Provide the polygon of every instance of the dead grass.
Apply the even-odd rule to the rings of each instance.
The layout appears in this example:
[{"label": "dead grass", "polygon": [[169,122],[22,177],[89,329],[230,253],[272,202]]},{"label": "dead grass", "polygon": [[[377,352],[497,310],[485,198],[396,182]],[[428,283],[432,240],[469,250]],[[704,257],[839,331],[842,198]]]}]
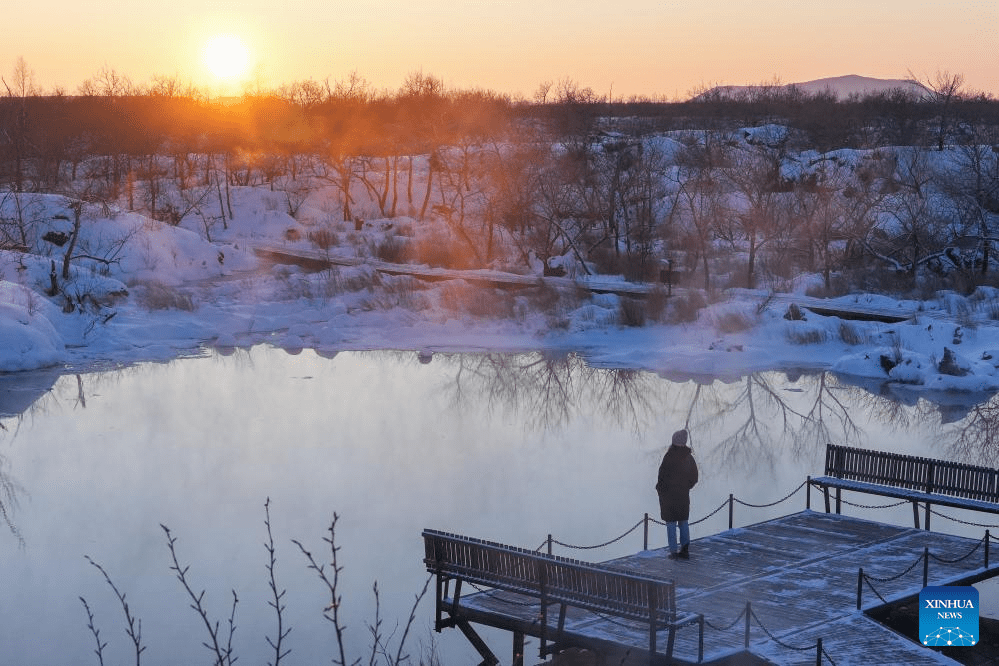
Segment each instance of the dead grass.
[{"label": "dead grass", "polygon": [[191,296],[178,290],[178,289],[159,282],[152,281],[138,284],[136,290],[136,300],[140,306],[150,311],[171,309],[191,312],[195,311],[196,307]]}]

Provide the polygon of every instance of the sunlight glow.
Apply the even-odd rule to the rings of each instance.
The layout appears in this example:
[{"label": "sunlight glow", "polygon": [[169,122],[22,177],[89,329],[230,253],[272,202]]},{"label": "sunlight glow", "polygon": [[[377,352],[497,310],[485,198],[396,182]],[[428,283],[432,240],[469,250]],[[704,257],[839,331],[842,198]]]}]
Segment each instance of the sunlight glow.
[{"label": "sunlight glow", "polygon": [[247,73],[250,61],[248,48],[238,37],[224,33],[213,38],[206,44],[204,51],[204,61],[209,70],[218,78],[229,81],[237,79],[243,76]]}]

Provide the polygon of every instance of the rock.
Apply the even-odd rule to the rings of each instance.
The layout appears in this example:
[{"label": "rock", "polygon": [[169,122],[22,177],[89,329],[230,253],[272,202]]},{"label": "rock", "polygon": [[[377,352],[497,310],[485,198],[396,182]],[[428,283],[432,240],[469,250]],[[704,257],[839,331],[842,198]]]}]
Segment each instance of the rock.
[{"label": "rock", "polygon": [[959,365],[956,357],[951,349],[945,347],[943,357],[939,363],[937,368],[939,373],[952,376],[966,376],[969,372],[968,368]]},{"label": "rock", "polygon": [[784,317],[786,320],[797,321],[805,321],[806,318],[797,304],[791,303],[788,307]]},{"label": "rock", "polygon": [[882,354],[879,359],[880,364],[882,368],[886,374],[890,375],[891,370],[897,365],[896,361],[886,355]]}]

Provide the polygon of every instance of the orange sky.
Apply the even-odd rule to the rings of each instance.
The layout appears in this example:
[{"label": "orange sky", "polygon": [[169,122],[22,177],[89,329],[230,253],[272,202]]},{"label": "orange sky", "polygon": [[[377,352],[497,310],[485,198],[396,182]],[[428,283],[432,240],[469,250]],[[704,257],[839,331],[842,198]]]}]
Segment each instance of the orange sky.
[{"label": "orange sky", "polygon": [[204,44],[219,32],[239,36],[249,48],[252,71],[230,90],[254,80],[266,88],[301,79],[342,79],[355,70],[378,88],[397,89],[408,72],[435,74],[451,87],[477,87],[530,96],[542,81],[570,78],[601,93],[680,96],[704,85],[758,83],[776,78],[786,83],[850,74],[887,78],[903,78],[908,71],[929,77],[941,70],[964,74],[967,86],[999,96],[999,2],[954,0],[950,3],[840,0],[832,7],[786,0],[725,1],[619,0],[456,2],[452,0],[287,0],[283,2],[179,0],[153,5],[122,0],[103,0],[96,4],[60,0],[21,2],[4,10],[5,34],[0,46],[0,73],[8,78],[18,56],[23,56],[45,90],[58,85],[71,92],[106,65],[141,83],[156,75],[177,75],[200,86],[222,86],[201,61]]}]

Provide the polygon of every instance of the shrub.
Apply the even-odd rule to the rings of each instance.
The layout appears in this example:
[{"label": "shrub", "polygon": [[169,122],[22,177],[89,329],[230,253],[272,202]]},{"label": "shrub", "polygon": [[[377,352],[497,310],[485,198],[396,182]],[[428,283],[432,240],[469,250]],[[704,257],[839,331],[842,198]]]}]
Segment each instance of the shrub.
[{"label": "shrub", "polygon": [[786,328],[786,336],[789,342],[798,345],[818,344],[825,341],[825,334],[824,330],[805,325],[793,325]]},{"label": "shrub", "polygon": [[308,240],[316,247],[321,250],[325,251],[339,244],[339,238],[335,231],[325,228],[308,232]]},{"label": "shrub", "polygon": [[622,256],[614,252],[612,248],[600,246],[591,250],[587,256],[588,262],[591,263],[597,273],[611,275],[623,274],[624,270],[624,262]]},{"label": "shrub", "polygon": [[640,327],[645,325],[646,317],[646,303],[640,299],[632,298],[621,298],[619,302],[619,308],[618,312],[620,325],[634,327]]},{"label": "shrub", "polygon": [[668,295],[667,289],[662,285],[657,284],[650,288],[646,300],[645,314],[648,319],[654,321],[662,321],[666,313],[670,297]]},{"label": "shrub", "polygon": [[447,283],[441,288],[440,301],[442,307],[452,312],[479,317],[512,318],[514,314],[514,296],[500,289],[480,288],[463,281],[452,281]]},{"label": "shrub", "polygon": [[722,333],[735,333],[751,329],[754,323],[751,318],[744,313],[739,311],[728,311],[720,313],[716,318],[715,326],[718,331]]},{"label": "shrub", "polygon": [[412,249],[411,260],[419,264],[425,264],[432,267],[462,269],[472,267],[473,259],[467,249],[457,245],[447,236],[435,234],[429,237],[420,239]]},{"label": "shrub", "polygon": [[175,288],[159,282],[147,282],[137,292],[137,301],[140,305],[148,310],[162,310],[173,309],[193,312],[196,308],[190,295],[179,291]]},{"label": "shrub", "polygon": [[395,236],[390,236],[379,242],[376,246],[374,254],[381,260],[392,263],[407,263],[409,260],[409,247],[407,241],[402,238]]},{"label": "shrub", "polygon": [[678,322],[692,322],[696,320],[699,312],[708,305],[703,292],[696,290],[690,290],[686,294],[675,296],[673,300],[672,316],[672,320]]},{"label": "shrub", "polygon": [[999,299],[991,299],[986,303],[987,313],[989,319],[995,321],[999,321]]},{"label": "shrub", "polygon": [[852,346],[860,345],[864,342],[864,338],[853,324],[845,321],[842,321],[839,326],[838,332],[841,340],[845,343]]}]

